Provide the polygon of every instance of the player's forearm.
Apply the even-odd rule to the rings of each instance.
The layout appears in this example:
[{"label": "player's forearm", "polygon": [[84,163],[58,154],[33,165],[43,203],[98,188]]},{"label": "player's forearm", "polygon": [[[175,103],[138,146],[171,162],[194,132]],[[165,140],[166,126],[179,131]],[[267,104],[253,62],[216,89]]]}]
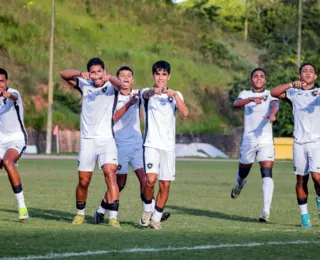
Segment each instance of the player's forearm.
[{"label": "player's forearm", "polygon": [[275,116],[276,114],[279,110],[279,101],[272,101],[270,105],[271,108],[269,116]]},{"label": "player's forearm", "polygon": [[114,122],[117,122],[126,112],[127,111],[129,110],[130,106],[129,104],[125,104],[124,106],[119,109],[119,110],[115,112],[113,119],[114,119]]},{"label": "player's forearm", "polygon": [[152,97],[154,94],[155,96],[155,88],[150,88],[150,89],[146,91],[143,93],[143,97],[144,99],[148,99]]},{"label": "player's forearm", "polygon": [[282,98],[283,98],[284,95],[286,91],[287,90],[293,86],[291,82],[289,83],[285,83],[287,84],[280,85],[274,88],[270,91],[270,93],[273,97]]},{"label": "player's forearm", "polygon": [[114,87],[120,88],[121,87],[121,83],[119,79],[115,77],[110,75],[109,81],[111,82]]},{"label": "player's forearm", "polygon": [[15,95],[9,92],[6,93],[8,93],[8,97],[6,98],[10,99],[15,102],[16,101],[18,100],[18,97]]},{"label": "player's forearm", "polygon": [[180,95],[176,94],[175,97],[177,107],[180,113],[183,117],[187,117],[189,114],[189,112],[187,107],[183,101],[179,96]]},{"label": "player's forearm", "polygon": [[236,100],[235,101],[233,104],[233,108],[241,108],[248,104],[252,102],[251,98],[241,99],[240,98]]},{"label": "player's forearm", "polygon": [[77,70],[65,70],[60,73],[60,74],[63,79],[67,81],[70,80],[74,79],[76,77],[80,77],[81,75],[81,71]]}]

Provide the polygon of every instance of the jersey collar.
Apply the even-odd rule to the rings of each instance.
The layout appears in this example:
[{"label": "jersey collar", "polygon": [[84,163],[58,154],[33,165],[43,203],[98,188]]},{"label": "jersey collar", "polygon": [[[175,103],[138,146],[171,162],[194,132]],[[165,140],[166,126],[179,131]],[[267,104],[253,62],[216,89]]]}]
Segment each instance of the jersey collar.
[{"label": "jersey collar", "polygon": [[130,93],[126,94],[123,94],[121,90],[120,89],[120,94],[126,96],[130,95],[132,92],[132,87],[130,90]]},{"label": "jersey collar", "polygon": [[262,89],[262,91],[258,92],[255,91],[253,87],[251,90],[253,93],[263,93],[265,90],[265,88]]}]

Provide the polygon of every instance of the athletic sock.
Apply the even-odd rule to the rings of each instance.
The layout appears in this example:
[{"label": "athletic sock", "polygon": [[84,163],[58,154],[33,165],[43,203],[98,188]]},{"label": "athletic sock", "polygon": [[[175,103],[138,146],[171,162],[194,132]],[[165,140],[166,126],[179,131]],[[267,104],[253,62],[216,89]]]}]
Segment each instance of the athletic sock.
[{"label": "athletic sock", "polygon": [[25,202],[24,199],[24,194],[22,190],[21,192],[17,193],[15,193],[15,196],[18,204],[18,208],[26,208]]},{"label": "athletic sock", "polygon": [[153,213],[152,218],[155,222],[160,222],[162,217],[163,212],[163,208],[161,208],[157,206],[155,206],[155,209]]},{"label": "athletic sock", "polygon": [[268,177],[264,177],[263,179],[262,177],[262,184],[263,194],[264,206],[263,211],[267,213],[270,213],[270,209],[272,201],[273,194],[274,188],[274,183],[272,178]]}]

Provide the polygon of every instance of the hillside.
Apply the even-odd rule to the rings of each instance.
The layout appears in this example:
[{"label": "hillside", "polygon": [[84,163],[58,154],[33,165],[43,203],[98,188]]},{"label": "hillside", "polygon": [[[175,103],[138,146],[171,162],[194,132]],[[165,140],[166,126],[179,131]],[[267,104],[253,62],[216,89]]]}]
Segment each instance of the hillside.
[{"label": "hillside", "polygon": [[[227,92],[236,77],[250,70],[256,60],[256,50],[250,45],[239,40],[240,37],[225,33],[208,19],[199,16],[191,11],[185,13],[185,7],[174,5],[169,1],[138,1],[130,0],[122,1],[110,0],[106,1],[90,0],[83,1],[71,0],[56,0],[55,60],[54,65],[55,76],[54,121],[66,128],[79,128],[80,97],[78,93],[68,88],[59,77],[59,71],[69,68],[85,70],[87,60],[95,55],[104,59],[109,72],[114,74],[120,65],[128,65],[133,68],[135,75],[135,88],[152,86],[151,67],[154,62],[161,59],[168,60],[172,66],[172,77],[170,81],[170,87],[183,93],[190,110],[190,118],[186,120],[179,119],[178,132],[229,132],[231,123]],[[12,81],[11,86],[19,89],[23,93],[26,109],[26,126],[38,129],[44,129],[46,120],[46,87],[48,75],[49,45],[51,14],[51,0],[35,1],[16,0],[3,5],[0,11],[0,52],[1,56],[0,65],[9,71]],[[235,2],[241,7],[240,1]]]}]

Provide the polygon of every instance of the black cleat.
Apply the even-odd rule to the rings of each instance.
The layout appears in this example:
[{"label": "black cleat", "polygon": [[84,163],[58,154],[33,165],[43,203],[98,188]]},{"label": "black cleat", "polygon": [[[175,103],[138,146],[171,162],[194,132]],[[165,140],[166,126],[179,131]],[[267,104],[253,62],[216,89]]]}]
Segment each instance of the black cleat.
[{"label": "black cleat", "polygon": [[93,219],[94,217],[94,224],[100,224],[104,222],[104,214],[100,213],[97,212],[97,210],[94,214]]},{"label": "black cleat", "polygon": [[161,222],[165,221],[170,217],[171,213],[169,212],[163,212],[161,220]]}]

